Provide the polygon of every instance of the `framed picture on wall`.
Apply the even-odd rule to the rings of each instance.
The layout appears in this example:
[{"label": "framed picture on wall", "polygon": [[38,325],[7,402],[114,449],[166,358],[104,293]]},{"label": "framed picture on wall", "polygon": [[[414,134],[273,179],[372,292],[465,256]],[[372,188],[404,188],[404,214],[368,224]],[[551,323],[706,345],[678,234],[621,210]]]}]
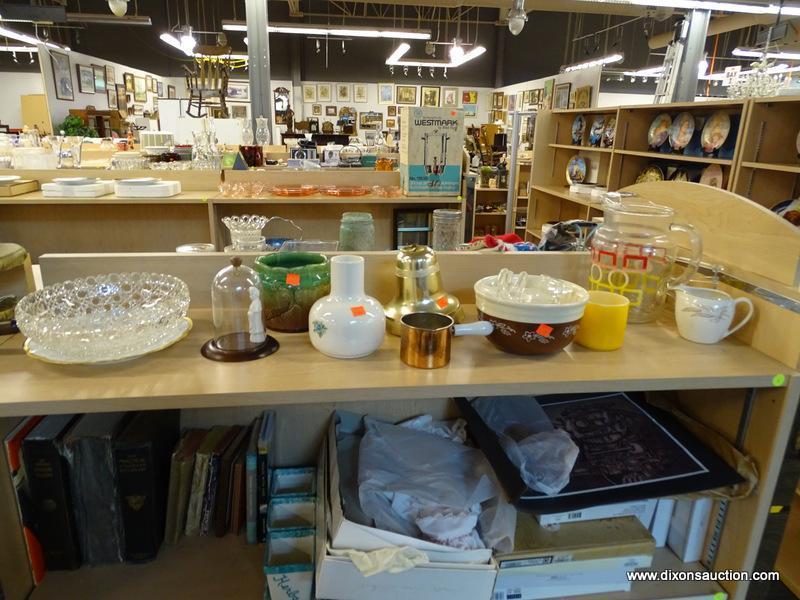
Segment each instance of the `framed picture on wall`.
[{"label": "framed picture on wall", "polygon": [[551,109],[552,105],[552,101],[554,89],[554,79],[550,79],[545,81],[541,101],[542,105],[545,110]]},{"label": "framed picture on wall", "polygon": [[134,79],[134,98],[135,102],[147,102],[147,83],[145,77],[135,76]]},{"label": "framed picture on wall", "polygon": [[424,107],[439,107],[440,105],[441,88],[438,86],[421,86],[421,105]]},{"label": "framed picture on wall", "polygon": [[111,86],[106,90],[109,109],[118,109],[118,103],[117,92],[115,86]]},{"label": "framed picture on wall", "polygon": [[385,105],[394,104],[394,97],[395,87],[393,83],[389,82],[378,83],[378,98],[379,104]]},{"label": "framed picture on wall", "polygon": [[385,124],[387,129],[394,129],[396,125],[396,120],[393,118],[390,118],[386,119]]},{"label": "framed picture on wall", "polygon": [[522,102],[522,106],[524,107],[528,107],[531,103],[531,91],[526,89],[523,93]]},{"label": "framed picture on wall", "polygon": [[238,101],[250,101],[249,90],[249,82],[245,81],[237,81],[229,80],[227,87],[226,94],[227,98]]},{"label": "framed picture on wall", "polygon": [[442,89],[442,107],[458,107],[458,88],[452,87],[446,87]]},{"label": "framed picture on wall", "polygon": [[330,83],[323,84],[317,84],[317,100],[320,102],[330,102],[332,99],[332,87]]},{"label": "framed picture on wall", "polygon": [[115,73],[114,67],[107,65],[105,67],[105,73],[106,87],[108,90],[112,90],[116,94],[115,86],[116,82]]},{"label": "framed picture on wall", "polygon": [[561,84],[555,85],[552,105],[553,109],[565,109],[569,107],[570,94],[571,88],[571,83],[563,83]]},{"label": "framed picture on wall", "polygon": [[231,104],[230,107],[231,118],[240,119],[244,119],[248,118],[248,104]]},{"label": "framed picture on wall", "polygon": [[312,84],[303,84],[302,87],[303,97],[303,101],[307,103],[313,102],[317,102],[317,89],[316,85]]},{"label": "framed picture on wall", "polygon": [[175,86],[171,85],[167,85],[167,97],[170,99],[175,99],[177,98],[176,94],[176,90]]},{"label": "framed picture on wall", "polygon": [[351,84],[339,83],[336,86],[336,102],[350,102],[352,97],[351,94]]},{"label": "framed picture on wall", "polygon": [[417,105],[417,87],[414,85],[396,85],[396,104],[401,105]]},{"label": "framed picture on wall", "polygon": [[353,101],[357,103],[367,103],[368,99],[368,88],[367,84],[354,84],[353,89]]},{"label": "framed picture on wall", "polygon": [[157,93],[158,97],[164,97],[164,85],[162,81],[158,81],[157,84]]},{"label": "framed picture on wall", "polygon": [[146,74],[145,79],[145,84],[146,90],[147,92],[152,91],[153,84],[153,80],[152,76]]},{"label": "framed picture on wall", "polygon": [[123,76],[125,88],[127,92],[134,93],[135,91],[135,76],[131,73],[124,73]]},{"label": "framed picture on wall", "polygon": [[74,100],[74,90],[71,75],[71,70],[69,58],[68,54],[50,50],[51,64],[53,76],[56,98],[63,100]]},{"label": "framed picture on wall", "polygon": [[338,115],[338,111],[336,106],[334,105],[326,105],[325,110],[325,115],[328,116],[336,116]]},{"label": "framed picture on wall", "polygon": [[316,104],[312,104],[312,115],[315,116],[321,116],[322,114],[322,105],[320,104],[314,103]]},{"label": "framed picture on wall", "polygon": [[95,89],[94,72],[91,66],[81,65],[77,65],[78,85],[79,92],[87,94],[91,94],[95,93]]},{"label": "framed picture on wall", "polygon": [[393,117],[397,116],[397,106],[393,105],[387,107],[387,114],[389,117]]},{"label": "framed picture on wall", "polygon": [[383,124],[383,113],[375,111],[367,111],[359,113],[359,129],[381,129]]},{"label": "framed picture on wall", "polygon": [[94,78],[94,82],[95,92],[98,93],[105,92],[106,90],[105,67],[97,65],[92,65],[92,67]]},{"label": "framed picture on wall", "polygon": [[152,100],[152,111],[150,111],[154,114],[158,114],[158,99],[159,98],[155,97]]},{"label": "framed picture on wall", "polygon": [[589,108],[591,104],[592,86],[584,86],[575,89],[575,108]]},{"label": "framed picture on wall", "polygon": [[462,92],[462,105],[470,104],[474,105],[477,104],[478,99],[478,95],[477,91],[473,90],[466,90]]},{"label": "framed picture on wall", "polygon": [[117,108],[120,113],[121,117],[126,117],[128,112],[127,107],[127,93],[126,88],[124,84],[116,84]]},{"label": "framed picture on wall", "polygon": [[477,114],[477,104],[472,104],[466,103],[468,104],[462,104],[466,117],[475,117]]}]

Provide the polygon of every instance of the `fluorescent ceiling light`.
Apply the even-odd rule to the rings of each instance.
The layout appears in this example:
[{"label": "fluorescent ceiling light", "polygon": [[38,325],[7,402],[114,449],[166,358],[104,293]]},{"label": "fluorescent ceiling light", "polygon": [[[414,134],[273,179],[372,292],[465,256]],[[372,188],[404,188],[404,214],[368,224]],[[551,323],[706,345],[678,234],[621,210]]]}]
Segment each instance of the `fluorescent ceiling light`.
[{"label": "fluorescent ceiling light", "polygon": [[[752,58],[761,58],[764,54],[762,50],[757,49],[739,48],[735,48],[732,52],[733,56]],[[790,52],[776,51],[774,52],[767,52],[767,58],[791,60],[800,60],[800,52]]]},{"label": "fluorescent ceiling light", "polygon": [[59,50],[70,51],[69,46],[64,46],[51,42],[41,40],[33,36],[12,30],[2,26],[0,26],[0,37],[5,37],[36,46],[43,43],[46,47]]},{"label": "fluorescent ceiling light", "polygon": [[385,64],[395,66],[433,67],[454,68],[466,63],[476,58],[486,52],[486,48],[482,46],[476,46],[461,56],[456,53],[455,58],[451,52],[450,61],[442,60],[421,60],[409,59],[403,60],[402,58],[410,48],[410,45],[406,43],[401,43],[390,56],[386,59]]},{"label": "fluorescent ceiling light", "polygon": [[[305,35],[326,35],[350,37],[429,40],[431,36],[430,31],[414,29],[381,29],[366,27],[316,24],[271,23],[267,28],[268,32]],[[240,21],[222,20],[222,30],[247,32],[247,22]]]},{"label": "fluorescent ceiling light", "polygon": [[624,61],[624,55],[620,53],[616,53],[614,54],[562,67],[561,71],[565,73],[586,69],[598,66],[603,66]]},{"label": "fluorescent ceiling light", "polygon": [[700,0],[580,0],[591,2],[630,5],[648,7],[658,7],[688,10],[704,10],[724,12],[768,15],[768,14],[792,16],[800,16],[800,6],[786,6],[782,8],[776,4],[762,5],[728,2],[720,2]]},{"label": "fluorescent ceiling light", "polygon": [[104,14],[82,13],[67,13],[67,22],[90,23],[114,25],[145,26],[151,26],[152,22],[151,17],[147,16],[133,15],[127,15],[120,17]]},{"label": "fluorescent ceiling light", "polygon": [[181,37],[179,38],[171,33],[164,33],[160,35],[160,39],[169,45],[182,52],[189,57],[195,56],[194,49],[196,45],[196,41],[191,34],[191,31],[180,32]]}]

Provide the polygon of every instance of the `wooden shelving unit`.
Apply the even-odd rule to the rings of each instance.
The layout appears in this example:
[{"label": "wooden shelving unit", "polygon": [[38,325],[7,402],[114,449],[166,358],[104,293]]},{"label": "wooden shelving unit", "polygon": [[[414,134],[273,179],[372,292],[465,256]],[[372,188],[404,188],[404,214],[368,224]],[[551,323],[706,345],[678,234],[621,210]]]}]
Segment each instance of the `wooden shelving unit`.
[{"label": "wooden shelving unit", "polygon": [[[508,188],[490,188],[476,185],[474,189],[474,199],[472,215],[471,232],[472,238],[490,234],[501,234],[505,232],[505,220],[507,212],[506,208]],[[487,206],[498,207],[498,210],[487,211],[481,208]],[[504,210],[499,210],[500,206]]]},{"label": "wooden shelving unit", "polygon": [[[513,215],[512,222],[515,233],[524,239],[526,228],[530,194],[530,189],[531,171],[532,165],[530,160],[519,160],[516,166],[516,183],[513,200]],[[524,223],[521,219],[525,219]]]}]

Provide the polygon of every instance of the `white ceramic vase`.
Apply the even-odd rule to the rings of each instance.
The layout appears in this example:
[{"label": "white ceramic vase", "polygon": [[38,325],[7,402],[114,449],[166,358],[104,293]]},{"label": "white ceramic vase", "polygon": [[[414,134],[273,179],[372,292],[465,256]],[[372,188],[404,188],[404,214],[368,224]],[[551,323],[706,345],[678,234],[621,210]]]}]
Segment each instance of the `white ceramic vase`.
[{"label": "white ceramic vase", "polygon": [[340,255],[331,258],[331,294],[316,301],[309,312],[309,335],[313,346],[322,353],[331,357],[344,359],[364,357],[376,351],[382,343],[385,330],[385,316],[383,307],[378,300],[364,294],[364,257],[349,255]]}]

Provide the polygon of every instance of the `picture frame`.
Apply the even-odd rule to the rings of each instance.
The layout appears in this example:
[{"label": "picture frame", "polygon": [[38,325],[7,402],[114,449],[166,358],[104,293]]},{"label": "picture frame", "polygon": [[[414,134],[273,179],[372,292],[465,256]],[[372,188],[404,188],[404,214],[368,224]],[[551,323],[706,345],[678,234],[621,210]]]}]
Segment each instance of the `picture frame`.
[{"label": "picture frame", "polygon": [[249,105],[245,103],[239,104],[230,104],[231,114],[231,118],[240,119],[247,119],[249,115],[248,114],[248,107]]},{"label": "picture frame", "polygon": [[336,102],[351,102],[352,96],[352,88],[351,84],[347,83],[336,83]]},{"label": "picture frame", "polygon": [[395,85],[396,104],[401,105],[417,105],[417,85]]},{"label": "picture frame", "polygon": [[358,103],[368,103],[368,88],[367,84],[357,83],[353,85],[353,102]]},{"label": "picture frame", "polygon": [[461,102],[463,106],[468,104],[473,105],[477,105],[478,98],[478,94],[476,90],[463,90],[462,93],[462,98]]},{"label": "picture frame", "polygon": [[592,86],[583,86],[575,89],[575,108],[590,108],[591,104],[592,90]]},{"label": "picture frame", "polygon": [[502,97],[502,101],[501,110],[506,111],[508,108],[509,96],[503,93]]},{"label": "picture frame", "polygon": [[396,119],[394,118],[389,118],[385,120],[385,127],[388,129],[395,129],[396,125]]},{"label": "picture frame", "polygon": [[541,102],[545,110],[550,110],[552,106],[554,87],[555,79],[550,79],[545,81],[543,89],[542,97]]},{"label": "picture frame", "polygon": [[461,104],[464,110],[465,117],[473,117],[477,116],[477,104],[473,103],[469,103],[465,104]]},{"label": "picture frame", "polygon": [[492,108],[495,110],[502,110],[503,106],[503,102],[504,96],[503,92],[494,92],[492,98]]},{"label": "picture frame", "polygon": [[50,50],[51,63],[56,99],[74,101],[74,90],[69,55],[58,51]]},{"label": "picture frame", "polygon": [[151,75],[147,75],[145,76],[146,86],[145,85],[147,93],[148,92],[152,91],[153,83],[153,79]]},{"label": "picture frame", "polygon": [[164,96],[164,85],[162,81],[158,81],[157,84],[157,96],[161,98],[165,97]]},{"label": "picture frame", "polygon": [[128,111],[127,96],[127,92],[126,87],[123,82],[123,84],[116,84],[115,87],[117,99],[117,109],[123,118],[127,116]]},{"label": "picture frame", "polygon": [[174,85],[167,85],[167,98],[172,99],[176,99],[177,97],[176,93],[176,89]]},{"label": "picture frame", "polygon": [[507,109],[509,114],[512,112],[516,110],[516,94],[511,94],[508,96],[507,103]]},{"label": "picture frame", "polygon": [[459,105],[459,99],[458,88],[452,87],[443,87],[442,90],[441,105],[444,107],[452,107],[457,108]]},{"label": "picture frame", "polygon": [[389,105],[387,109],[387,115],[390,117],[396,117],[398,108],[396,105]]},{"label": "picture frame", "polygon": [[571,88],[571,83],[568,82],[555,85],[554,90],[552,108],[555,109],[565,109],[569,107],[570,94]]},{"label": "picture frame", "polygon": [[134,74],[130,73],[123,73],[123,78],[126,91],[131,93],[135,93],[135,78]]},{"label": "picture frame", "polygon": [[359,129],[382,129],[383,123],[383,113],[376,111],[365,111],[359,113]]},{"label": "picture frame", "polygon": [[332,101],[332,85],[329,83],[325,83],[321,84],[317,84],[317,101],[322,102],[328,102]]},{"label": "picture frame", "polygon": [[378,85],[378,103],[382,105],[390,105],[395,103],[394,99],[395,97],[395,85],[391,82],[380,82]]},{"label": "picture frame", "polygon": [[114,67],[107,65],[105,67],[105,76],[106,86],[107,90],[112,90],[116,95],[116,90],[115,88],[116,84],[116,80]]},{"label": "picture frame", "polygon": [[245,102],[250,100],[250,89],[249,82],[244,80],[229,80],[226,90],[226,97],[232,100],[237,101]]},{"label": "picture frame", "polygon": [[320,104],[314,103],[316,104],[312,104],[311,111],[312,115],[315,116],[321,116],[322,114],[322,105]]},{"label": "picture frame", "polygon": [[334,105],[326,105],[325,110],[325,115],[328,116],[338,116],[338,110],[336,106]]},{"label": "picture frame", "polygon": [[106,90],[106,83],[105,68],[100,65],[92,65],[93,74],[94,78],[94,83],[95,93],[104,93]]},{"label": "picture frame", "polygon": [[531,91],[526,89],[523,93],[522,99],[522,103],[523,107],[528,107],[531,103]]},{"label": "picture frame", "polygon": [[154,115],[158,113],[158,97],[154,96],[152,100],[152,109],[151,114],[153,114]]},{"label": "picture frame", "polygon": [[302,87],[303,101],[306,103],[312,103],[317,101],[317,86],[314,84],[303,84]]},{"label": "picture frame", "polygon": [[95,94],[95,89],[94,71],[91,66],[83,65],[76,65],[78,78],[78,89],[80,93],[89,94]]},{"label": "picture frame", "polygon": [[113,87],[109,87],[106,91],[108,104],[110,110],[114,110],[118,108],[118,100],[116,88],[114,85]]},{"label": "picture frame", "polygon": [[135,76],[134,79],[134,102],[147,102],[147,92],[146,81],[145,77]]},{"label": "picture frame", "polygon": [[421,107],[432,107],[437,108],[440,106],[441,96],[441,87],[437,86],[421,86]]}]

